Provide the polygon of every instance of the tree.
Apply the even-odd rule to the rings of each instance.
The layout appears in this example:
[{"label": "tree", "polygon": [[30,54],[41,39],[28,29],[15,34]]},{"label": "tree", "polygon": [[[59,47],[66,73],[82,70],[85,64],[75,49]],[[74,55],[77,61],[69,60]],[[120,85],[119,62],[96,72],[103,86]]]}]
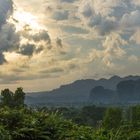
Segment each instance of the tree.
[{"label": "tree", "polygon": [[132,123],[135,125],[139,125],[140,123],[140,106],[139,105],[132,107],[130,110],[130,114],[132,118],[131,119]]},{"label": "tree", "polygon": [[93,105],[94,106],[87,106],[83,107],[79,115],[79,118],[80,116],[82,120],[83,118],[83,123],[85,123],[86,125],[95,126],[96,126],[100,123],[98,122],[102,122],[104,114],[106,109],[103,107],[97,107]]},{"label": "tree", "polygon": [[6,89],[2,90],[1,94],[2,98],[2,105],[10,107],[17,107],[25,105],[24,104],[25,97],[25,93],[23,92],[23,88],[16,88],[18,89],[14,92],[16,93],[14,93],[8,89]]},{"label": "tree", "polygon": [[110,108],[106,111],[105,116],[103,122],[103,124],[105,128],[110,130],[110,129],[114,128],[118,128],[121,124],[122,118],[122,110],[119,108]]},{"label": "tree", "polygon": [[21,88],[17,88],[16,92],[15,90],[14,98],[14,102],[16,106],[23,106],[24,104],[25,97],[25,93],[23,92],[23,88],[19,87]]},{"label": "tree", "polygon": [[5,89],[1,91],[2,101],[2,105],[5,105],[11,107],[13,106],[13,91],[12,93],[9,89]]}]

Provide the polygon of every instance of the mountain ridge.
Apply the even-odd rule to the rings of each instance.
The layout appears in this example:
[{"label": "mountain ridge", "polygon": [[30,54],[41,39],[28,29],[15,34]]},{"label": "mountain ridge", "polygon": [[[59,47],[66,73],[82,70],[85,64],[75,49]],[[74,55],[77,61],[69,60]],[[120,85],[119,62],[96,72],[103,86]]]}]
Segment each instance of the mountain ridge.
[{"label": "mountain ridge", "polygon": [[50,91],[46,91],[38,92],[28,93],[26,99],[27,104],[44,104],[51,103],[53,104],[58,103],[62,103],[67,102],[65,103],[80,102],[85,102],[88,100],[91,89],[92,89],[97,86],[102,86],[105,88],[112,90],[116,90],[116,86],[119,82],[127,80],[136,80],[140,79],[140,76],[135,75],[135,76],[132,75],[124,77],[120,77],[115,75],[107,79],[103,78],[99,79],[100,80],[91,79],[87,79],[77,80],[69,84],[60,86],[59,88]]}]

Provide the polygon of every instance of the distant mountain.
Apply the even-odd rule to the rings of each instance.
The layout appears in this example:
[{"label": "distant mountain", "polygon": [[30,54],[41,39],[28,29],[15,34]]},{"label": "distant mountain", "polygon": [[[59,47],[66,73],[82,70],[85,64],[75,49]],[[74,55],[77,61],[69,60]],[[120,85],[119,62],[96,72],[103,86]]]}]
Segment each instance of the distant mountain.
[{"label": "distant mountain", "polygon": [[71,104],[83,102],[87,102],[89,99],[90,92],[93,88],[97,86],[101,86],[105,88],[105,89],[116,90],[116,87],[119,82],[127,80],[136,80],[140,79],[140,76],[129,76],[122,78],[118,76],[114,76],[109,79],[101,79],[97,80],[91,79],[82,80],[78,80],[70,84],[61,86],[60,88],[50,91],[40,92],[32,93],[28,93],[26,97],[26,103],[32,105],[38,105],[55,104]]},{"label": "distant mountain", "polygon": [[89,102],[93,103],[92,102],[97,104],[100,103],[113,103],[113,102],[115,99],[116,95],[116,91],[109,89],[105,89],[105,88],[101,86],[96,86],[98,87],[93,88],[90,93],[90,94],[89,98],[90,96],[89,101]]},{"label": "distant mountain", "polygon": [[125,80],[118,83],[116,87],[116,90],[106,89],[104,87],[100,86],[94,87],[90,92],[89,100],[91,103],[98,104],[102,103],[103,104],[113,104],[117,103],[122,104],[135,104],[140,103],[140,79],[136,80]]},{"label": "distant mountain", "polygon": [[129,80],[120,82],[117,86],[117,90],[116,91],[118,94],[119,100],[122,102],[131,102],[129,103],[134,102],[140,102],[140,79],[138,80],[133,81],[135,80]]}]

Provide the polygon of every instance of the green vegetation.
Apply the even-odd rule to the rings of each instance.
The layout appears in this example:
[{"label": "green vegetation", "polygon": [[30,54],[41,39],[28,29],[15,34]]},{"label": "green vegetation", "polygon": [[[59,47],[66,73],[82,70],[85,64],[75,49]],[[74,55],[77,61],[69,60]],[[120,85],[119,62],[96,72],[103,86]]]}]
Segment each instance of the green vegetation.
[{"label": "green vegetation", "polygon": [[115,108],[117,107],[110,108],[91,106],[84,107],[79,109],[80,108],[51,108],[53,109],[45,108],[30,108],[24,105],[24,101],[25,95],[22,88],[18,88],[14,93],[7,89],[3,90],[1,94],[2,98],[0,110],[0,140],[140,140],[140,106],[131,107],[123,109],[124,108]]},{"label": "green vegetation", "polygon": [[103,124],[105,128],[109,130],[113,128],[119,128],[120,124],[121,126],[122,116],[122,110],[118,108],[109,108],[106,112],[104,119],[103,123],[104,121],[104,124]]},{"label": "green vegetation", "polygon": [[14,93],[8,89],[6,89],[2,90],[1,94],[2,98],[2,105],[4,105],[10,107],[15,107],[24,106],[25,93],[24,93],[22,88],[16,88],[18,89],[14,92],[16,93]]}]

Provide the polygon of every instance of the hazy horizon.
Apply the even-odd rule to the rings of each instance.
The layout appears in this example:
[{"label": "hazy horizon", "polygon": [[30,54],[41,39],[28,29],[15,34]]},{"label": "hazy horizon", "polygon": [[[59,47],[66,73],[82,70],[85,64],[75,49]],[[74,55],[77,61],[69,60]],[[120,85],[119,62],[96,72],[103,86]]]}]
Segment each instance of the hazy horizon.
[{"label": "hazy horizon", "polygon": [[61,85],[64,85],[80,79],[93,79],[108,78],[114,75],[117,75],[121,77],[132,75],[140,75],[140,64],[139,66],[140,58],[140,0],[64,0],[8,0],[0,0],[0,89],[9,88],[13,90],[17,87],[23,87],[25,91],[46,91],[57,88]]}]

